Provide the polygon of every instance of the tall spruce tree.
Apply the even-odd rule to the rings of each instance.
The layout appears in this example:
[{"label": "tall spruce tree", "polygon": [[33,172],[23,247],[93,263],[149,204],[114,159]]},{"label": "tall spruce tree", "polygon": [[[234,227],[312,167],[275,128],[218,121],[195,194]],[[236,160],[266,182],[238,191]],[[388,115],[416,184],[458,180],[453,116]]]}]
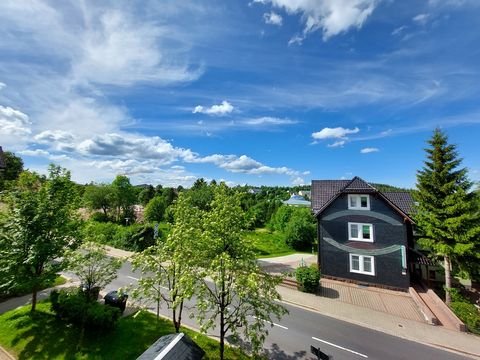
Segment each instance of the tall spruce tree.
[{"label": "tall spruce tree", "polygon": [[420,245],[432,251],[444,260],[445,274],[446,302],[448,305],[451,301],[450,293],[452,265],[457,267],[461,265],[462,258],[474,255],[478,247],[480,229],[479,214],[475,194],[471,192],[472,182],[468,181],[467,169],[459,167],[463,159],[458,157],[456,146],[448,143],[448,138],[440,129],[436,129],[432,137],[428,142],[429,146],[426,150],[427,158],[422,169],[417,172],[417,190],[414,195],[415,199],[418,203],[415,215],[415,220],[421,234],[419,241]]}]

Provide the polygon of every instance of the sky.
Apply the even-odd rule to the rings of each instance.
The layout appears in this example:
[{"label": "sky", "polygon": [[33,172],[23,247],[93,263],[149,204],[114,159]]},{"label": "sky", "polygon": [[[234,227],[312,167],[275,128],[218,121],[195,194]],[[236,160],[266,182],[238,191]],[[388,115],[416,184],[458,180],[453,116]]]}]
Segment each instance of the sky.
[{"label": "sky", "polygon": [[196,0],[93,1],[1,0],[0,5],[0,146],[22,157],[27,168],[44,174],[50,162],[71,169],[73,180],[82,183],[111,181],[117,174],[126,174],[134,184],[146,183],[188,187],[199,177],[235,184],[292,186],[310,183],[312,179],[348,179],[358,176],[370,182],[414,188],[417,170],[424,164],[426,143],[436,126],[444,130],[458,151],[472,181],[480,181],[480,163],[478,139],[480,132],[480,0]]}]

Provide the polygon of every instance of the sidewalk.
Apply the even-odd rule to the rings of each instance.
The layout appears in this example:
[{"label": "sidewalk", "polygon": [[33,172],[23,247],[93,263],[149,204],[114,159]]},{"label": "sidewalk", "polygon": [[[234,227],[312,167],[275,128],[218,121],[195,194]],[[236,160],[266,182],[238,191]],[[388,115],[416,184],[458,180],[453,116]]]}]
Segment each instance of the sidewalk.
[{"label": "sidewalk", "polygon": [[324,315],[399,337],[452,351],[475,358],[480,359],[480,337],[471,334],[454,331],[441,327],[437,327],[417,321],[396,316],[386,313],[324,297],[314,295],[301,292],[291,288],[283,286],[277,286],[277,290],[280,294],[284,302],[312,310]]}]

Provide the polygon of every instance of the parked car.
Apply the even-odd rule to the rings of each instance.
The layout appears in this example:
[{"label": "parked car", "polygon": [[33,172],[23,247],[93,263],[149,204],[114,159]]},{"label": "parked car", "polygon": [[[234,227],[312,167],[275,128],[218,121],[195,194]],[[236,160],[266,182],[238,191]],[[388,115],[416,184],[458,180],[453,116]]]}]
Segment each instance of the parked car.
[{"label": "parked car", "polygon": [[105,304],[108,305],[119,308],[121,310],[122,314],[125,310],[128,297],[128,294],[124,293],[121,293],[115,290],[111,291],[104,296]]}]

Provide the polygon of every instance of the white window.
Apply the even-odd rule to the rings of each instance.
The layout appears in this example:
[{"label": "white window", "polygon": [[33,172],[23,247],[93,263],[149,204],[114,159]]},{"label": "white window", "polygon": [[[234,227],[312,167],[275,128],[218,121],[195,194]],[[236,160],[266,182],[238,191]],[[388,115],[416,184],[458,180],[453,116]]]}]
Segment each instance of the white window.
[{"label": "white window", "polygon": [[369,195],[361,195],[349,194],[348,197],[348,209],[361,210],[370,210],[370,206]]},{"label": "white window", "polygon": [[374,261],[374,257],[372,256],[349,254],[350,256],[350,272],[371,275],[375,275]]},{"label": "white window", "polygon": [[369,242],[374,242],[373,231],[373,225],[371,224],[355,223],[350,223],[349,221],[348,226],[348,230],[349,240]]}]

